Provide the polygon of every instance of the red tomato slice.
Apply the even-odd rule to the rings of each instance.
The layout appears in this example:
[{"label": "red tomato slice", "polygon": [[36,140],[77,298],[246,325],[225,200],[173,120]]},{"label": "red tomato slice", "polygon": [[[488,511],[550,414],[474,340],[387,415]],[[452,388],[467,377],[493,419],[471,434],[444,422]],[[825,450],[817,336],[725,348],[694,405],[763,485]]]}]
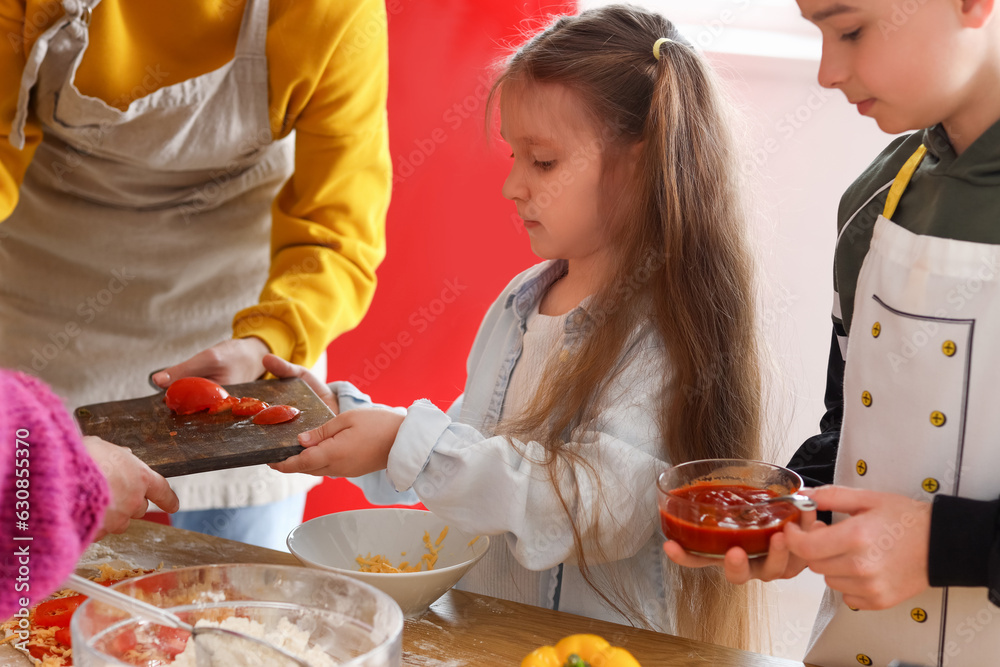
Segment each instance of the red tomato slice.
[{"label": "red tomato slice", "polygon": [[170,658],[176,658],[176,656],[183,652],[187,645],[188,641],[192,635],[188,632],[179,628],[175,628],[166,626],[160,626],[157,630],[157,646]]},{"label": "red tomato slice", "polygon": [[48,647],[41,646],[33,644],[28,644],[27,646],[29,654],[34,658],[38,660],[43,660],[52,655]]},{"label": "red tomato slice", "polygon": [[127,628],[120,631],[109,639],[105,638],[105,645],[99,647],[102,651],[109,652],[113,655],[123,656],[138,647],[138,642],[133,628]]},{"label": "red tomato slice", "polygon": [[54,636],[56,641],[67,647],[72,647],[70,630],[67,626],[67,628],[60,628],[56,631]]},{"label": "red tomato slice", "polygon": [[[169,572],[157,573],[157,576],[140,578],[130,582],[130,585],[146,596],[153,596],[159,594],[165,593],[177,587],[177,581],[176,574]],[[156,572],[151,570],[146,573]]]},{"label": "red tomato slice", "polygon": [[299,409],[286,405],[276,405],[267,408],[256,414],[252,420],[254,424],[265,425],[277,424],[289,421],[297,417],[300,413]]},{"label": "red tomato slice", "polygon": [[168,408],[180,415],[186,415],[210,409],[216,406],[229,396],[228,392],[221,386],[210,380],[198,377],[186,377],[177,380],[167,388],[164,399]]},{"label": "red tomato slice", "polygon": [[244,397],[239,399],[238,405],[233,406],[232,410],[233,416],[251,416],[256,414],[269,407],[268,403],[255,398]]},{"label": "red tomato slice", "polygon": [[242,399],[230,395],[208,409],[208,414],[214,414],[228,411],[234,408]]},{"label": "red tomato slice", "polygon": [[87,598],[83,595],[77,595],[68,597],[52,599],[37,605],[34,616],[34,623],[41,627],[57,627],[68,628],[73,613]]}]

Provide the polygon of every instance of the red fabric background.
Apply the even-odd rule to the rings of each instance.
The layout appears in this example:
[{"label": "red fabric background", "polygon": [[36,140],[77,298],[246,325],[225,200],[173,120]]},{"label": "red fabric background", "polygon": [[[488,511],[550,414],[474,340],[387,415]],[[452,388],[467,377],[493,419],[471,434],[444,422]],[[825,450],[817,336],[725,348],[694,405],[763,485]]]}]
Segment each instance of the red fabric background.
[{"label": "red fabric background", "polygon": [[[556,14],[574,12],[575,2],[486,0],[387,0],[390,62],[388,107],[394,183],[387,224],[388,256],[378,272],[379,284],[371,309],[360,326],[337,340],[328,348],[330,379],[349,379],[380,403],[405,406],[422,397],[446,408],[462,390],[465,382],[465,360],[485,310],[514,275],[536,262],[512,204],[501,197],[500,190],[510,163],[500,144],[490,141],[484,125],[485,100],[491,81],[491,66]],[[343,480],[326,480],[309,494],[304,518],[367,505],[359,490]]]}]

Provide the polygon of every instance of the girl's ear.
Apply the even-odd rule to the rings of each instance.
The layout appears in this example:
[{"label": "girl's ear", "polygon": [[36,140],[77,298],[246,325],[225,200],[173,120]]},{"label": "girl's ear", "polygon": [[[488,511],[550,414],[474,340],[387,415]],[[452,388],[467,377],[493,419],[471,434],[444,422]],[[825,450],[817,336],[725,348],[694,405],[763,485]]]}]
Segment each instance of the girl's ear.
[{"label": "girl's ear", "polygon": [[629,170],[628,174],[632,175],[640,163],[640,159],[644,148],[645,142],[643,141],[638,141],[631,144],[624,152],[625,163]]},{"label": "girl's ear", "polygon": [[629,157],[633,163],[637,162],[641,155],[644,148],[645,141],[637,141],[629,147],[628,152]]},{"label": "girl's ear", "polygon": [[960,19],[963,27],[972,28],[980,28],[984,26],[992,16],[995,4],[994,0],[956,0],[960,10]]}]

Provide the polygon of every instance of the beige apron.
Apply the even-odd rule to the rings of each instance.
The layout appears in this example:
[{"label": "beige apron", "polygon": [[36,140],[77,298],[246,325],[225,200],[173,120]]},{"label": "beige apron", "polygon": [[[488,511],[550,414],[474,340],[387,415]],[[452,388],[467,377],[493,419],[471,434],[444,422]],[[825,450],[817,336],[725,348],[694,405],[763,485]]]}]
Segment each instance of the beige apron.
[{"label": "beige apron", "polygon": [[[44,137],[27,171],[16,209],[0,228],[0,366],[23,369],[48,381],[69,406],[148,395],[147,375],[153,370],[175,364],[231,336],[233,315],[257,301],[269,268],[270,205],[294,166],[294,137],[272,142],[268,101],[268,67],[265,52],[268,0],[247,0],[234,59],[214,72],[158,89],[157,68],[150,67],[145,90],[123,111],[79,92],[73,80],[87,47],[90,12],[101,0],[64,0],[65,15],[36,41],[25,67],[11,143],[20,148],[30,102],[44,129]],[[279,500],[314,486],[319,478],[284,475],[260,466],[172,479],[184,510],[256,505]]]},{"label": "beige apron", "polygon": [[[1000,428],[1000,412],[995,401],[996,369],[1000,367],[1000,246],[916,235],[890,221],[899,199],[925,152],[922,145],[896,178],[859,275],[844,384],[844,421],[834,483],[853,487],[892,492],[930,503],[937,493],[985,500],[1000,497],[1000,448],[996,444]],[[844,604],[840,594],[827,589],[805,661],[826,667],[885,666],[896,659],[920,665],[982,666],[1000,664],[1000,610],[988,601],[986,588],[933,588],[890,609],[881,611],[853,611]],[[866,557],[877,560],[907,526],[887,526]]]}]

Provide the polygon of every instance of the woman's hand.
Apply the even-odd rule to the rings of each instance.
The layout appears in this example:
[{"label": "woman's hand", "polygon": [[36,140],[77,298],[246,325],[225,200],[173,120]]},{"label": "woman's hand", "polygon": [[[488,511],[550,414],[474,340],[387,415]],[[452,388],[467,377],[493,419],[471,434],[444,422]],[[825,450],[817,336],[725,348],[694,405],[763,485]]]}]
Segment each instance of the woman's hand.
[{"label": "woman's hand", "polygon": [[751,560],[743,549],[739,547],[730,548],[722,560],[698,556],[688,553],[675,541],[670,540],[664,543],[664,551],[673,562],[686,567],[697,567],[715,566],[723,568],[728,581],[735,584],[743,584],[754,578],[764,581],[791,578],[799,574],[806,566],[806,561],[790,552],[788,544],[788,531],[793,527],[802,532],[809,532],[824,524],[816,522],[816,511],[803,513],[802,524],[804,529],[795,524],[790,523],[786,525],[783,532],[776,533],[770,538],[768,556]]},{"label": "woman's hand", "polygon": [[152,376],[153,381],[162,388],[166,388],[177,379],[190,376],[207,378],[219,384],[237,384],[256,380],[264,374],[265,368],[262,362],[264,356],[270,353],[270,349],[260,338],[248,337],[223,341],[195,355],[187,360],[158,372]]},{"label": "woman's hand", "polygon": [[111,492],[111,501],[105,512],[103,524],[95,540],[109,533],[121,533],[127,529],[131,520],[142,517],[146,513],[150,500],[166,512],[173,513],[179,509],[179,500],[164,477],[153,471],[127,448],[115,445],[95,436],[85,436],[82,442],[106,479]]},{"label": "woman's hand", "polygon": [[404,417],[392,411],[383,409],[355,409],[342,413],[318,428],[299,434],[299,442],[306,450],[279,463],[269,464],[273,469],[287,473],[299,472],[317,475],[340,477],[354,477],[384,469],[387,464],[388,456]]},{"label": "woman's hand", "polygon": [[335,414],[340,413],[338,397],[330,389],[328,385],[315,376],[305,367],[291,363],[273,354],[267,354],[263,359],[263,367],[277,378],[300,377]]},{"label": "woman's hand", "polygon": [[891,607],[926,590],[929,586],[928,569],[931,505],[896,494],[834,486],[826,486],[804,492],[817,502],[819,509],[849,514],[849,518],[807,533],[791,525],[786,532],[789,551],[807,562],[810,569],[824,576],[829,587],[842,593],[844,602],[853,608],[875,610]]}]

